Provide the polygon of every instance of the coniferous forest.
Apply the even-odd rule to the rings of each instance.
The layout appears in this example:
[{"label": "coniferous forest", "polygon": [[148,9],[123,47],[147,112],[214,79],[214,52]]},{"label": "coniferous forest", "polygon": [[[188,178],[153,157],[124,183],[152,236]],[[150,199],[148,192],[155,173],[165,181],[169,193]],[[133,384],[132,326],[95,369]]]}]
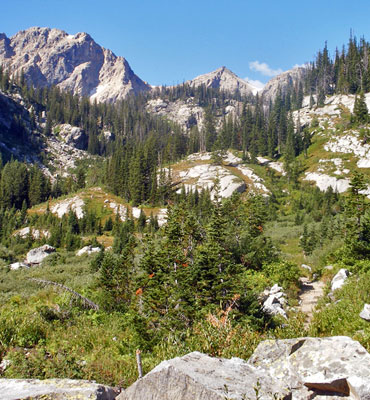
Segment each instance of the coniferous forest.
[{"label": "coniferous forest", "polygon": [[[141,349],[144,369],[147,373],[161,361],[196,350],[215,356],[248,358],[261,340],[272,338],[288,338],[304,336],[350,335],[370,350],[370,327],[347,313],[348,305],[369,303],[370,265],[370,210],[366,191],[370,175],[357,169],[354,161],[343,158],[352,168],[347,192],[340,192],[330,187],[322,190],[303,178],[323,156],[322,146],[337,133],[343,135],[355,131],[364,147],[368,139],[369,119],[365,96],[370,90],[370,44],[363,38],[351,37],[348,44],[331,56],[326,45],[306,67],[302,78],[279,90],[275,99],[267,101],[262,95],[243,96],[238,92],[230,93],[203,85],[196,87],[185,84],[130,96],[116,103],[100,103],[60,90],[57,86],[35,87],[24,77],[0,67],[0,245],[0,360],[10,360],[9,367],[0,371],[0,377],[46,378],[59,377],[90,379],[124,388],[136,380],[135,350]],[[268,189],[268,195],[252,190],[252,181],[246,181],[246,190],[225,198],[221,197],[220,178],[216,176],[212,188],[189,190],[176,178],[180,162],[190,163],[188,155],[210,153],[209,163],[213,166],[225,166],[225,154],[231,152],[260,177]],[[48,154],[48,140],[58,137],[62,124],[79,127],[88,137],[81,151],[85,154],[67,174],[57,172]],[[159,99],[172,102],[190,99],[204,110],[204,123],[185,130],[178,124],[164,117],[151,114],[146,107],[148,100]],[[353,110],[344,109],[335,121],[335,132],[315,118],[308,124],[294,114],[308,101],[310,110],[314,111],[325,105],[325,99],[339,94],[356,96]],[[309,324],[300,309],[299,299],[302,277],[328,284],[323,299]],[[276,283],[284,291],[286,315],[271,315],[263,306],[264,292]],[[56,248],[40,265],[12,270],[9,266],[24,259],[28,251],[46,244]],[[331,277],[341,268],[347,268],[360,282],[352,281],[332,299],[328,296]],[[61,216],[53,210],[56,205],[73,197],[84,198],[83,216],[71,208]],[[226,115],[225,110],[231,99],[241,106],[237,117]],[[97,249],[96,253],[77,256],[76,252],[85,246]],[[66,290],[55,290],[55,282],[76,292],[79,297]],[[272,161],[282,166],[280,173],[268,166]],[[166,223],[160,223],[159,215],[166,208]],[[80,296],[90,300],[95,306],[86,306]],[[235,165],[226,165],[237,175]],[[123,216],[117,203],[126,208]],[[301,267],[309,263],[310,271]]]}]

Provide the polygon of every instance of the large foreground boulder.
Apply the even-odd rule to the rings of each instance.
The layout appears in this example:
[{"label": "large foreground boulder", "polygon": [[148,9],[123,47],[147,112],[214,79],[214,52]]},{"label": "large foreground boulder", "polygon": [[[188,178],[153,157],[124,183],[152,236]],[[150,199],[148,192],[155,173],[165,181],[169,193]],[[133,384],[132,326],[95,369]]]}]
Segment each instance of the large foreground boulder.
[{"label": "large foreground boulder", "polygon": [[317,338],[304,338],[281,340],[270,340],[260,343],[248,363],[266,375],[278,380],[291,390],[294,399],[303,399],[307,400],[313,398],[318,399],[320,395],[330,395],[330,399],[340,399],[344,396],[357,399],[370,399],[370,355],[358,342],[346,337],[340,337]]},{"label": "large foreground boulder", "polygon": [[43,260],[45,258],[50,254],[56,251],[57,250],[53,247],[49,245],[46,244],[42,246],[31,250],[27,253],[26,260],[26,262],[30,265],[36,265],[40,264]]},{"label": "large foreground boulder", "polygon": [[161,363],[144,377],[136,382],[116,398],[119,400],[196,400],[255,399],[256,395],[255,390],[260,384],[259,399],[271,399],[274,394],[280,399],[286,399],[290,398],[288,391],[284,389],[283,385],[275,379],[267,376],[238,358],[227,359],[213,358],[198,352],[193,352],[182,357],[178,357]]},{"label": "large foreground boulder", "polygon": [[143,378],[137,381],[116,398],[120,400],[204,400],[246,399],[250,400],[261,399],[326,400],[341,400],[345,399],[370,400],[370,354],[357,342],[347,337],[312,338],[306,337],[297,339],[277,340],[269,340],[261,342],[248,362],[235,357],[230,360],[215,358],[196,352],[161,363]]},{"label": "large foreground boulder", "polygon": [[0,399],[3,400],[43,399],[52,400],[77,399],[82,400],[112,400],[116,398],[117,394],[112,388],[89,381],[78,380],[60,379],[36,380],[38,379],[0,379]]}]

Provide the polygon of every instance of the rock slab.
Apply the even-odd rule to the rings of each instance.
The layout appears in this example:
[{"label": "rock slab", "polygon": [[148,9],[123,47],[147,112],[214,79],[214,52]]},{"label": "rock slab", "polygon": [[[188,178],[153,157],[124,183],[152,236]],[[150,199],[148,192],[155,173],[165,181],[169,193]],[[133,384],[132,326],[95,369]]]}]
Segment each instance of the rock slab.
[{"label": "rock slab", "polygon": [[270,340],[260,343],[248,363],[267,375],[281,381],[292,391],[293,399],[318,399],[321,394],[325,393],[330,395],[332,400],[341,399],[343,395],[358,399],[370,399],[370,354],[358,342],[346,337],[337,336],[324,338],[302,338],[282,340]]},{"label": "rock slab", "polygon": [[347,279],[349,277],[350,273],[347,269],[341,268],[338,272],[334,277],[331,282],[331,291],[333,291],[342,287]]},{"label": "rock slab", "polygon": [[[226,359],[215,358],[196,352],[161,363],[143,378],[137,381],[116,398],[120,400],[202,400],[251,399],[338,400],[345,398],[364,400],[370,399],[370,354],[357,342],[347,337],[339,337],[316,338],[306,337],[283,340],[269,340],[261,342],[248,362],[238,358]],[[256,395],[257,381],[259,389]]]},{"label": "rock slab", "polygon": [[361,312],[359,316],[363,319],[367,321],[370,321],[370,304],[365,304],[362,311]]},{"label": "rock slab", "polygon": [[91,245],[89,245],[82,248],[76,252],[76,256],[82,256],[84,254],[88,254],[88,255],[102,251],[100,247],[94,247]]},{"label": "rock slab", "polygon": [[54,400],[75,399],[84,400],[112,400],[116,398],[117,394],[113,388],[90,381],[62,379],[49,379],[45,380],[29,379],[0,379],[0,398],[3,400],[43,399]]},{"label": "rock slab", "polygon": [[53,247],[49,245],[46,244],[42,246],[31,250],[27,253],[26,260],[27,264],[31,265],[35,265],[40,264],[43,260],[45,258],[50,254],[56,251],[57,250]]},{"label": "rock slab", "polygon": [[277,380],[266,376],[255,368],[249,365],[245,361],[238,358],[227,359],[213,358],[198,352],[193,352],[182,357],[178,357],[161,363],[148,374],[136,382],[117,397],[117,400],[188,400],[192,399],[203,400],[217,400],[251,398],[256,398],[254,389],[259,381],[261,387],[259,399],[271,399],[271,393],[275,394],[282,399],[289,399],[289,394]]},{"label": "rock slab", "polygon": [[16,262],[9,265],[10,270],[17,270],[23,268],[27,268],[30,266],[28,265],[23,262]]}]

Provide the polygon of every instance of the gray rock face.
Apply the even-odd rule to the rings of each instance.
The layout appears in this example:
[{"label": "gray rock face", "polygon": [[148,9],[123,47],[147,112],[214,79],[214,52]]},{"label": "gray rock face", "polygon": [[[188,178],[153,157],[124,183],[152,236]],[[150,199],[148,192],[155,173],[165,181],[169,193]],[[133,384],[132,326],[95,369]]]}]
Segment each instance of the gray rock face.
[{"label": "gray rock face", "polygon": [[0,54],[4,54],[4,58],[9,58],[14,55],[14,53],[12,49],[10,40],[4,33],[0,33]]},{"label": "gray rock face", "polygon": [[31,265],[35,265],[40,264],[43,260],[45,258],[50,254],[56,251],[57,250],[53,247],[49,245],[46,244],[42,246],[31,250],[27,253],[26,260],[26,262]]},{"label": "gray rock face", "polygon": [[224,91],[232,92],[239,91],[243,95],[251,95],[253,92],[253,87],[244,80],[240,78],[235,74],[224,66],[212,72],[198,76],[192,80],[185,82],[190,85],[196,87],[202,85],[204,85],[209,88],[218,88]]},{"label": "gray rock face", "polygon": [[66,144],[78,149],[83,150],[87,150],[88,141],[88,137],[84,131],[84,130],[78,127],[72,126],[69,124],[62,124],[57,127],[57,130],[59,130],[59,134],[62,139]]},{"label": "gray rock face", "polygon": [[348,270],[346,269],[340,269],[336,275],[334,277],[331,282],[331,291],[333,291],[342,287],[349,276],[350,274]]},{"label": "gray rock face", "polygon": [[288,89],[294,86],[296,82],[304,77],[306,70],[306,68],[301,67],[297,67],[282,73],[269,80],[263,89],[262,94],[266,103],[267,103],[271,100],[273,101],[276,97],[280,89],[283,95],[288,91]]},{"label": "gray rock face", "polygon": [[164,116],[170,120],[174,121],[187,130],[196,125],[201,129],[203,127],[204,119],[204,112],[203,108],[198,105],[190,98],[187,101],[177,100],[173,102],[165,101],[161,99],[157,99],[149,100],[146,107],[149,112],[156,115]]},{"label": "gray rock face", "polygon": [[232,93],[239,91],[241,95],[247,96],[253,94],[254,87],[252,86],[246,81],[240,78],[235,74],[224,66],[212,72],[198,76],[192,80],[185,82],[191,86],[197,87],[203,85],[204,85],[208,88],[218,88],[224,91]]},{"label": "gray rock face", "polygon": [[9,39],[4,34],[0,35],[0,63],[7,68],[11,68],[14,73],[21,73],[22,68],[26,78],[36,86],[41,87],[49,85],[58,85],[61,89],[89,97],[93,100],[111,102],[125,98],[127,94],[150,90],[150,86],[145,83],[135,75],[124,58],[115,56],[111,51],[100,47],[87,33],[78,33],[74,35],[69,35],[63,31],[56,29],[34,27],[18,33]]},{"label": "gray rock face", "polygon": [[20,379],[0,379],[0,398],[3,400],[42,399],[55,400],[74,399],[85,400],[113,400],[118,394],[110,387],[102,385],[90,381],[61,379],[50,379],[46,380],[28,379],[24,380]]},{"label": "gray rock face", "polygon": [[347,337],[329,337],[327,338],[303,338],[283,340],[270,340],[260,343],[248,363],[267,375],[279,380],[292,391],[293,399],[313,399],[326,398],[319,395],[328,394],[332,400],[341,399],[343,395],[358,399],[370,399],[370,354],[357,342]]},{"label": "gray rock face", "polygon": [[[8,95],[7,95],[0,91],[0,129],[4,137],[8,137],[10,140],[10,136],[14,135],[11,128],[12,128],[13,115],[19,115],[23,122],[26,128],[27,132],[31,131],[30,127],[31,123],[29,113],[24,106],[20,104]],[[0,41],[1,44],[1,38]]]},{"label": "gray rock face", "polygon": [[359,316],[363,319],[367,321],[370,321],[370,304],[365,304],[362,311],[361,312]]},{"label": "gray rock face", "polygon": [[271,399],[271,393],[276,394],[282,398],[288,398],[289,394],[277,380],[267,377],[241,359],[233,358],[229,360],[225,359],[212,358],[199,352],[194,352],[185,356],[162,362],[148,374],[136,382],[117,397],[117,400],[187,400],[191,399],[204,400],[217,400],[251,398],[255,398],[254,388],[259,380],[261,386],[260,399]]},{"label": "gray rock face", "polygon": [[[228,198],[235,192],[241,193],[245,191],[248,184],[248,190],[266,196],[270,194],[263,181],[251,168],[247,167],[243,164],[241,159],[230,152],[222,155],[222,165],[215,165],[208,163],[212,158],[212,153],[193,153],[186,158],[185,163],[179,162],[176,166],[176,170],[172,172],[171,178],[173,182],[184,187],[187,192],[197,190],[210,189],[212,199],[215,194],[214,190],[216,178],[219,180],[219,196],[223,198]],[[238,170],[238,176],[228,168],[232,166]],[[178,187],[178,194],[183,188]]]},{"label": "gray rock face", "polygon": [[[190,97],[185,100],[179,99],[174,101],[164,100],[160,98],[149,100],[146,106],[147,111],[154,115],[163,116],[170,120],[175,122],[181,126],[185,131],[189,131],[192,127],[196,126],[200,131],[204,127],[205,117],[205,109],[199,105],[194,97]],[[221,128],[224,118],[230,117],[235,118],[239,118],[242,111],[243,103],[232,99],[227,100],[228,105],[223,109],[222,107],[214,111],[215,125],[217,130]]]}]

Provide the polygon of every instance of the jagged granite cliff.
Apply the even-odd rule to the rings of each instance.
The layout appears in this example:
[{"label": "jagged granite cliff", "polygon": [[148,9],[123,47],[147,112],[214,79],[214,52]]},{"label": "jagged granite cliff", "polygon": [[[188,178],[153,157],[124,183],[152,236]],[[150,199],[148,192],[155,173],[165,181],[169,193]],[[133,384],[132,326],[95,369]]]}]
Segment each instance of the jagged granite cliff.
[{"label": "jagged granite cliff", "polygon": [[151,87],[134,74],[127,61],[122,57],[118,57],[111,51],[100,46],[86,33],[78,33],[74,35],[70,35],[63,31],[56,29],[34,27],[20,32],[8,39],[5,34],[0,34],[0,65],[11,69],[13,73],[23,73],[28,81],[39,87],[51,85],[56,85],[63,90],[70,91],[76,94],[87,96],[92,100],[112,102],[125,98],[130,93],[136,94],[142,91],[149,91]]}]

